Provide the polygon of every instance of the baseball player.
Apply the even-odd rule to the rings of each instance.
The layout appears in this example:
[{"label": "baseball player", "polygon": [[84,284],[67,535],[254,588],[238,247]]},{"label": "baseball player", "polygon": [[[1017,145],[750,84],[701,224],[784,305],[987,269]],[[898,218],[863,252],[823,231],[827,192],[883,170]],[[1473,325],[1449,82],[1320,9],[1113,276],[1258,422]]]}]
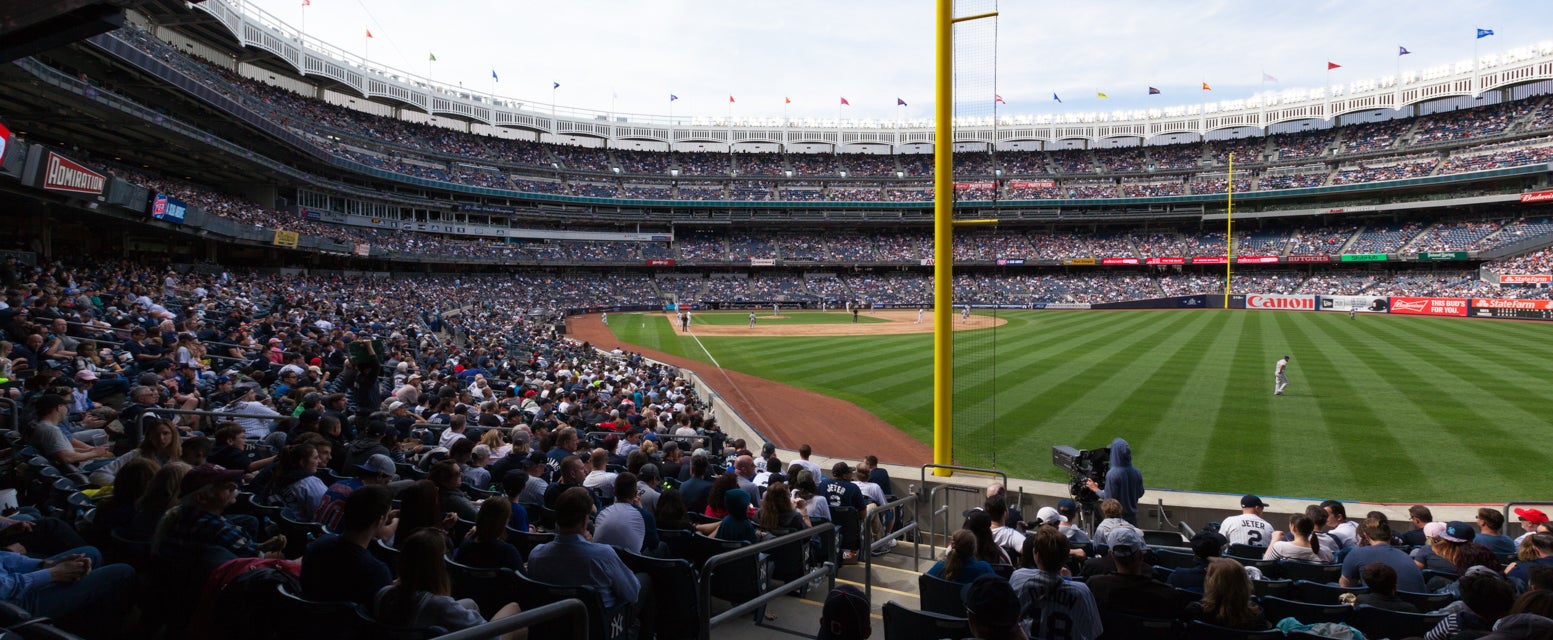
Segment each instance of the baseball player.
[{"label": "baseball player", "polygon": [[681,328],[682,332],[688,332],[688,326],[690,322],[690,315],[689,311],[685,311],[680,315]]},{"label": "baseball player", "polygon": [[777,317],[780,313],[779,306],[778,304],[773,304],[773,317]]},{"label": "baseball player", "polygon": [[756,313],[752,311],[749,315],[748,321],[750,330],[756,327]]},{"label": "baseball player", "polygon": [[1350,318],[1352,319],[1356,318],[1356,314],[1359,308],[1358,304],[1353,304],[1350,308]]},{"label": "baseball player", "polygon": [[962,321],[968,323],[971,311],[971,307],[967,304],[962,307]]},{"label": "baseball player", "polygon": [[601,314],[601,320],[604,326],[608,326],[609,323],[607,311]]},{"label": "baseball player", "polygon": [[922,321],[924,312],[923,308],[919,306],[917,313],[916,323],[920,324]]},{"label": "baseball player", "polygon": [[1285,354],[1275,365],[1275,395],[1283,395],[1285,388],[1289,385],[1289,380],[1286,372],[1291,356]]}]

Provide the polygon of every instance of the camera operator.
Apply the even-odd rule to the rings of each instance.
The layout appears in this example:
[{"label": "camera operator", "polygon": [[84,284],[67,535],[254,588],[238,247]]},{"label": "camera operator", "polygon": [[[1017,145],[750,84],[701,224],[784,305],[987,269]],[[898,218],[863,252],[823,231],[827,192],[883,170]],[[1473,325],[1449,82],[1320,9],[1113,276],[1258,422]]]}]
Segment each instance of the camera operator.
[{"label": "camera operator", "polygon": [[1119,501],[1123,509],[1122,518],[1135,525],[1137,524],[1137,505],[1145,491],[1141,471],[1132,466],[1132,453],[1129,445],[1124,439],[1117,437],[1110,446],[1110,468],[1106,475],[1103,491],[1093,479],[1088,479],[1085,485],[1101,499],[1113,498]]}]

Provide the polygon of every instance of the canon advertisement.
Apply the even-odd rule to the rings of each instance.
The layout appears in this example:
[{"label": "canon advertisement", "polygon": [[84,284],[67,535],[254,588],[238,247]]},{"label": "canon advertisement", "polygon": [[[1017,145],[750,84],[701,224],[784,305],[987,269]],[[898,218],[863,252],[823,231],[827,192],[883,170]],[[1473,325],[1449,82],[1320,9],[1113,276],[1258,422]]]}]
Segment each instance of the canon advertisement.
[{"label": "canon advertisement", "polygon": [[1390,314],[1414,315],[1447,316],[1464,317],[1468,315],[1469,300],[1462,298],[1419,297],[1394,296],[1389,298]]},{"label": "canon advertisement", "polygon": [[1384,313],[1388,312],[1389,306],[1387,297],[1371,296],[1324,295],[1319,297],[1319,310],[1333,312]]},{"label": "canon advertisement", "polygon": [[1472,315],[1476,317],[1548,320],[1553,319],[1553,300],[1504,299],[1484,298],[1475,298],[1471,300],[1472,308]]},{"label": "canon advertisement", "polygon": [[1312,295],[1258,294],[1246,294],[1246,309],[1283,310],[1296,310],[1311,311],[1316,309],[1316,296]]}]

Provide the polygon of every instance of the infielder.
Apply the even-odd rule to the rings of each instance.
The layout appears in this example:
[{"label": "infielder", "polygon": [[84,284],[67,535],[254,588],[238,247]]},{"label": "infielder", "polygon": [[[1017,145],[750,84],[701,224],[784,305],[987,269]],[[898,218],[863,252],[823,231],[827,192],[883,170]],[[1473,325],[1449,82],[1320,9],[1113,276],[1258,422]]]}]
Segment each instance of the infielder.
[{"label": "infielder", "polygon": [[601,314],[601,320],[604,326],[608,326],[609,323],[607,311]]},{"label": "infielder", "polygon": [[923,308],[919,306],[917,313],[916,323],[920,324],[922,321],[924,312]]},{"label": "infielder", "polygon": [[754,329],[756,325],[756,313],[752,311],[749,315],[748,321],[750,329]]},{"label": "infielder", "polygon": [[773,304],[773,317],[775,317],[779,316],[779,305],[775,304]]},{"label": "infielder", "polygon": [[690,314],[687,310],[681,314],[680,318],[681,328],[682,332],[688,332],[688,326],[690,322]]},{"label": "infielder", "polygon": [[1284,355],[1283,358],[1276,362],[1275,367],[1275,395],[1283,395],[1285,389],[1289,383],[1286,371],[1291,357],[1290,355]]},{"label": "infielder", "polygon": [[966,322],[968,323],[971,311],[971,307],[967,304],[962,307],[962,322]]}]

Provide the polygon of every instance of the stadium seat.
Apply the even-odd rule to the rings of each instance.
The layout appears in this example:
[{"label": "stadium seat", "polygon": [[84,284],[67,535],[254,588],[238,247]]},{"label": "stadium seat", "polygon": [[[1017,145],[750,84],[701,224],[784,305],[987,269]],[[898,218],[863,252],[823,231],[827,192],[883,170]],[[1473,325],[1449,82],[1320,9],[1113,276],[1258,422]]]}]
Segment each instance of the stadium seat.
[{"label": "stadium seat", "polygon": [[1270,596],[1288,598],[1293,588],[1293,581],[1287,580],[1252,580],[1254,597],[1261,598]]},{"label": "stadium seat", "polygon": [[1341,577],[1342,564],[1326,564],[1284,560],[1278,562],[1278,567],[1282,577],[1296,581],[1301,580],[1318,583],[1337,583]]},{"label": "stadium seat", "polygon": [[1181,634],[1181,625],[1178,620],[1141,617],[1111,611],[1101,608],[1100,613],[1103,632],[1100,637],[1105,640],[1177,640]]},{"label": "stadium seat", "polygon": [[277,522],[281,532],[286,538],[286,544],[283,555],[288,558],[298,558],[304,554],[309,543],[321,537],[327,533],[322,524],[314,522],[298,522],[281,514]]},{"label": "stadium seat", "polygon": [[1154,565],[1153,568],[1154,574],[1154,578],[1162,582],[1168,582],[1175,569],[1158,565]]},{"label": "stadium seat", "polygon": [[861,545],[860,517],[856,509],[848,507],[832,507],[830,510],[832,523],[839,527],[839,534],[838,545],[839,549],[847,551],[858,551]]},{"label": "stadium seat", "polygon": [[450,578],[453,598],[468,598],[477,604],[482,615],[488,619],[508,603],[516,601],[516,593],[519,583],[514,572],[508,569],[488,569],[471,567],[448,559],[446,565]]},{"label": "stadium seat", "polygon": [[1342,587],[1332,584],[1311,582],[1307,580],[1294,580],[1292,589],[1286,598],[1302,602],[1317,604],[1340,604],[1342,594],[1352,594],[1356,595],[1369,592],[1367,587]]},{"label": "stadium seat", "polygon": [[1197,563],[1197,558],[1193,553],[1177,551],[1172,549],[1157,548],[1151,550],[1152,556],[1151,564],[1157,567],[1165,567],[1171,569],[1195,567]]},{"label": "stadium seat", "polygon": [[1354,608],[1348,622],[1365,634],[1366,638],[1397,638],[1420,637],[1426,634],[1445,618],[1445,614],[1417,613],[1400,612],[1366,605],[1361,605]]},{"label": "stadium seat", "polygon": [[[712,580],[711,590],[712,597],[735,604],[746,602],[767,591],[770,559],[757,556],[748,556],[713,567],[708,575],[707,569],[700,569],[699,580]],[[700,558],[701,564],[711,557],[749,546],[749,542],[717,540],[698,535],[692,541],[693,553]],[[763,619],[765,606],[755,609],[754,618],[757,622]]]},{"label": "stadium seat", "polygon": [[[514,572],[518,583],[517,600],[524,611],[569,598],[577,598],[585,604],[589,612],[589,640],[619,640],[627,636],[631,622],[625,619],[631,605],[623,603],[610,610],[605,610],[598,592],[593,587],[559,585],[537,581],[523,574]],[[530,638],[564,638],[570,635],[569,621],[563,619],[553,622],[540,624],[530,628]]]},{"label": "stadium seat", "polygon": [[323,602],[306,599],[290,591],[285,585],[277,585],[277,596],[278,610],[272,619],[276,630],[281,637],[317,640],[354,637],[358,607],[354,602]]},{"label": "stadium seat", "polygon": [[1180,532],[1167,530],[1143,530],[1144,543],[1150,548],[1165,547],[1172,547],[1183,548],[1187,547],[1187,538],[1183,537]]},{"label": "stadium seat", "polygon": [[689,562],[678,558],[655,558],[615,547],[616,553],[632,572],[645,574],[651,577],[656,611],[656,635],[660,638],[690,638],[699,633],[699,605],[697,595],[697,578]]},{"label": "stadium seat", "polygon": [[32,614],[26,609],[18,605],[8,601],[0,600],[0,627],[7,627],[33,619]]},{"label": "stadium seat", "polygon": [[1288,617],[1292,617],[1306,624],[1321,622],[1345,622],[1353,609],[1347,605],[1325,605],[1301,602],[1275,597],[1261,598],[1259,603],[1270,621],[1276,621]]},{"label": "stadium seat", "polygon": [[398,550],[392,547],[388,544],[380,539],[373,539],[369,546],[369,551],[372,556],[385,563],[389,568],[391,573],[397,576],[399,554]]},{"label": "stadium seat", "polygon": [[1285,634],[1277,629],[1253,631],[1229,628],[1211,624],[1197,620],[1192,620],[1186,626],[1186,633],[1185,637],[1194,640],[1253,640],[1267,638],[1284,638]]},{"label": "stadium seat", "polygon": [[1398,590],[1396,594],[1405,601],[1413,605],[1421,612],[1428,612],[1440,610],[1457,599],[1457,595],[1449,593],[1440,594],[1436,593],[1421,593]]},{"label": "stadium seat", "polygon": [[917,611],[902,606],[893,601],[887,601],[882,608],[885,640],[956,640],[972,637],[967,617],[943,615],[927,611]]},{"label": "stadium seat", "polygon": [[541,544],[553,541],[557,535],[553,533],[543,533],[523,532],[508,528],[506,538],[508,542],[518,549],[521,555],[526,561],[533,549]]},{"label": "stadium seat", "polygon": [[1234,560],[1249,568],[1254,567],[1263,573],[1264,579],[1284,579],[1288,577],[1283,574],[1279,561],[1274,560],[1265,560],[1258,558],[1250,558],[1235,556],[1229,556],[1229,558]]},{"label": "stadium seat", "polygon": [[964,613],[965,608],[962,593],[963,584],[933,576],[923,573],[918,579],[921,607],[923,611],[949,616],[953,616]]},{"label": "stadium seat", "polygon": [[1235,543],[1229,545],[1227,549],[1223,552],[1225,556],[1235,556],[1247,558],[1262,558],[1267,548],[1243,544]]},{"label": "stadium seat", "polygon": [[[400,626],[384,624],[376,621],[365,609],[357,608],[354,622],[355,632],[353,637],[363,640],[428,640],[446,634],[446,630],[440,627],[432,627],[424,629],[411,629]],[[320,640],[338,640],[336,637]]]},{"label": "stadium seat", "polygon": [[82,637],[59,628],[46,619],[34,619],[36,620],[15,626],[7,630],[11,634],[22,640],[84,640]]}]

